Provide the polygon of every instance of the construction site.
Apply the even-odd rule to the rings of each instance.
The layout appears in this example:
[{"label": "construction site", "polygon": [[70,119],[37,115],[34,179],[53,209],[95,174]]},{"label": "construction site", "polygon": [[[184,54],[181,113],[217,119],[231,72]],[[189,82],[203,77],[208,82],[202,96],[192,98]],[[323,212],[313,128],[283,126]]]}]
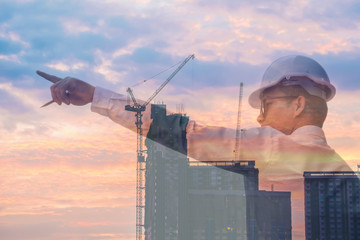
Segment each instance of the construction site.
[{"label": "construction site", "polygon": [[[166,80],[143,104],[138,103],[131,88],[126,89],[133,103],[125,106],[125,110],[135,112],[137,139],[136,217],[136,240],[236,240],[292,240],[292,217],[291,192],[285,191],[274,191],[272,184],[271,191],[259,190],[259,170],[255,165],[255,159],[244,159],[241,144],[243,132],[241,128],[241,119],[243,84],[240,82],[236,129],[234,138],[235,142],[232,160],[214,160],[210,155],[208,159],[190,159],[188,155],[188,147],[187,128],[191,117],[183,113],[173,113],[167,114],[166,104],[150,104],[151,108],[150,114],[151,122],[146,135],[145,143],[143,143],[143,114],[149,104],[169,82],[195,55],[189,55]],[[359,196],[360,192],[360,185],[358,179],[360,175],[359,172],[304,172],[306,239],[358,239],[360,232],[355,226],[359,226],[360,217],[357,213],[360,208]]]},{"label": "construction site", "polygon": [[145,219],[144,223],[145,239],[266,239],[291,239],[291,215],[290,192],[259,191],[258,176],[259,172],[254,161],[239,160],[235,161],[212,161],[208,162],[198,161],[189,161],[186,154],[187,149],[186,128],[189,119],[186,115],[178,114],[166,115],[166,105],[151,105],[152,123],[145,142],[147,150],[145,181]]},{"label": "construction site", "polygon": [[258,177],[259,173],[253,160],[242,160],[239,146],[241,139],[240,121],[241,117],[241,103],[243,87],[242,82],[240,85],[239,100],[234,152],[234,161],[190,161],[187,155],[187,144],[186,128],[190,118],[184,114],[179,113],[167,115],[166,104],[151,104],[151,124],[145,140],[146,151],[143,145],[143,139],[142,118],[147,106],[154,98],[194,55],[190,55],[153,94],[149,99],[142,104],[138,103],[131,88],[127,90],[133,103],[126,106],[125,110],[135,112],[137,135],[137,173],[136,196],[136,240],[187,239],[291,239],[291,213],[290,192],[259,191]]}]

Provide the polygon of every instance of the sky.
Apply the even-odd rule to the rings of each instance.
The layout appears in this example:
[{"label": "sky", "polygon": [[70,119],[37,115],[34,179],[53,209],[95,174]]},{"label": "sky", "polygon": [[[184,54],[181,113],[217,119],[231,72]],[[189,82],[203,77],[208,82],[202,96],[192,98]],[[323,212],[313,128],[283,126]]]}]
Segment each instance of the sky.
[{"label": "sky", "polygon": [[[312,57],[324,67],[337,90],[335,98],[329,102],[329,113],[324,128],[328,142],[355,171],[360,159],[360,53],[360,3],[355,0],[336,1],[296,0],[289,1],[261,0],[244,1],[230,0],[217,1],[211,0],[142,0],[126,1],[116,0],[93,1],[87,0],[79,1],[1,0],[0,5],[0,186],[0,239],[41,239],[135,239],[135,212],[136,134],[89,110],[91,105],[80,107],[51,105],[40,110],[40,106],[51,99],[49,89],[51,83],[37,76],[35,71],[40,70],[62,77],[71,76],[84,80],[95,86],[100,86],[126,95],[126,87],[131,87],[182,61],[190,54],[195,54],[196,59],[188,63],[155,98],[155,102],[164,102],[173,113],[182,105],[185,113],[202,124],[236,128],[237,107],[240,81],[244,83],[242,128],[256,127],[258,110],[251,108],[247,101],[248,95],[259,86],[262,75],[270,63],[281,56],[299,54]],[[170,70],[133,88],[136,98],[147,99],[170,74]]]}]

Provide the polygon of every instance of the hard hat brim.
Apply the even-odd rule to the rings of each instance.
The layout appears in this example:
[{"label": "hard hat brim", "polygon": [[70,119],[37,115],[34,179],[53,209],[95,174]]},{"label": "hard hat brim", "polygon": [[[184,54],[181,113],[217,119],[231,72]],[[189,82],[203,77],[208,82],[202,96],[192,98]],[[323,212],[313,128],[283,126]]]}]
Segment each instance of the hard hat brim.
[{"label": "hard hat brim", "polygon": [[[287,76],[283,76],[283,77],[269,85],[263,86],[251,93],[248,99],[250,106],[256,109],[260,109],[261,105],[261,101],[260,96],[265,89],[272,87],[276,85],[282,81]],[[292,77],[306,77],[318,84],[323,85],[324,85],[329,88],[329,91],[326,97],[327,98],[323,98],[326,102],[330,101],[335,95],[336,91],[335,87],[330,83],[322,80],[323,79],[318,79],[313,76],[311,76],[302,74],[300,75],[292,75]]]}]

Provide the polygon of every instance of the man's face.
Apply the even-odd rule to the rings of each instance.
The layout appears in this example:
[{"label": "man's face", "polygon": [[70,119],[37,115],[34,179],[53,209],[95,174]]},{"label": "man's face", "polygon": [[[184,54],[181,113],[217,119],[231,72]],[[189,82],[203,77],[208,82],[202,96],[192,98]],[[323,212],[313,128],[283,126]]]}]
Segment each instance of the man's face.
[{"label": "man's face", "polygon": [[287,135],[292,133],[294,129],[295,122],[294,107],[292,103],[295,97],[288,96],[277,88],[275,88],[270,90],[263,94],[262,100],[262,107],[263,111],[261,111],[259,116],[258,116],[257,120],[261,126],[269,126],[282,132]]}]

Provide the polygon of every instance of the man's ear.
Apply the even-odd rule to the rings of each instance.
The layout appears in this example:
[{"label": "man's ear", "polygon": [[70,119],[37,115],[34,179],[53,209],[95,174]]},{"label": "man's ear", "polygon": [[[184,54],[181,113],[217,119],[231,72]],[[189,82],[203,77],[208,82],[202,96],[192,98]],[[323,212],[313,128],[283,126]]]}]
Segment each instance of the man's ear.
[{"label": "man's ear", "polygon": [[295,116],[297,116],[301,115],[304,111],[306,103],[306,100],[304,96],[298,96],[294,102],[295,106]]}]

